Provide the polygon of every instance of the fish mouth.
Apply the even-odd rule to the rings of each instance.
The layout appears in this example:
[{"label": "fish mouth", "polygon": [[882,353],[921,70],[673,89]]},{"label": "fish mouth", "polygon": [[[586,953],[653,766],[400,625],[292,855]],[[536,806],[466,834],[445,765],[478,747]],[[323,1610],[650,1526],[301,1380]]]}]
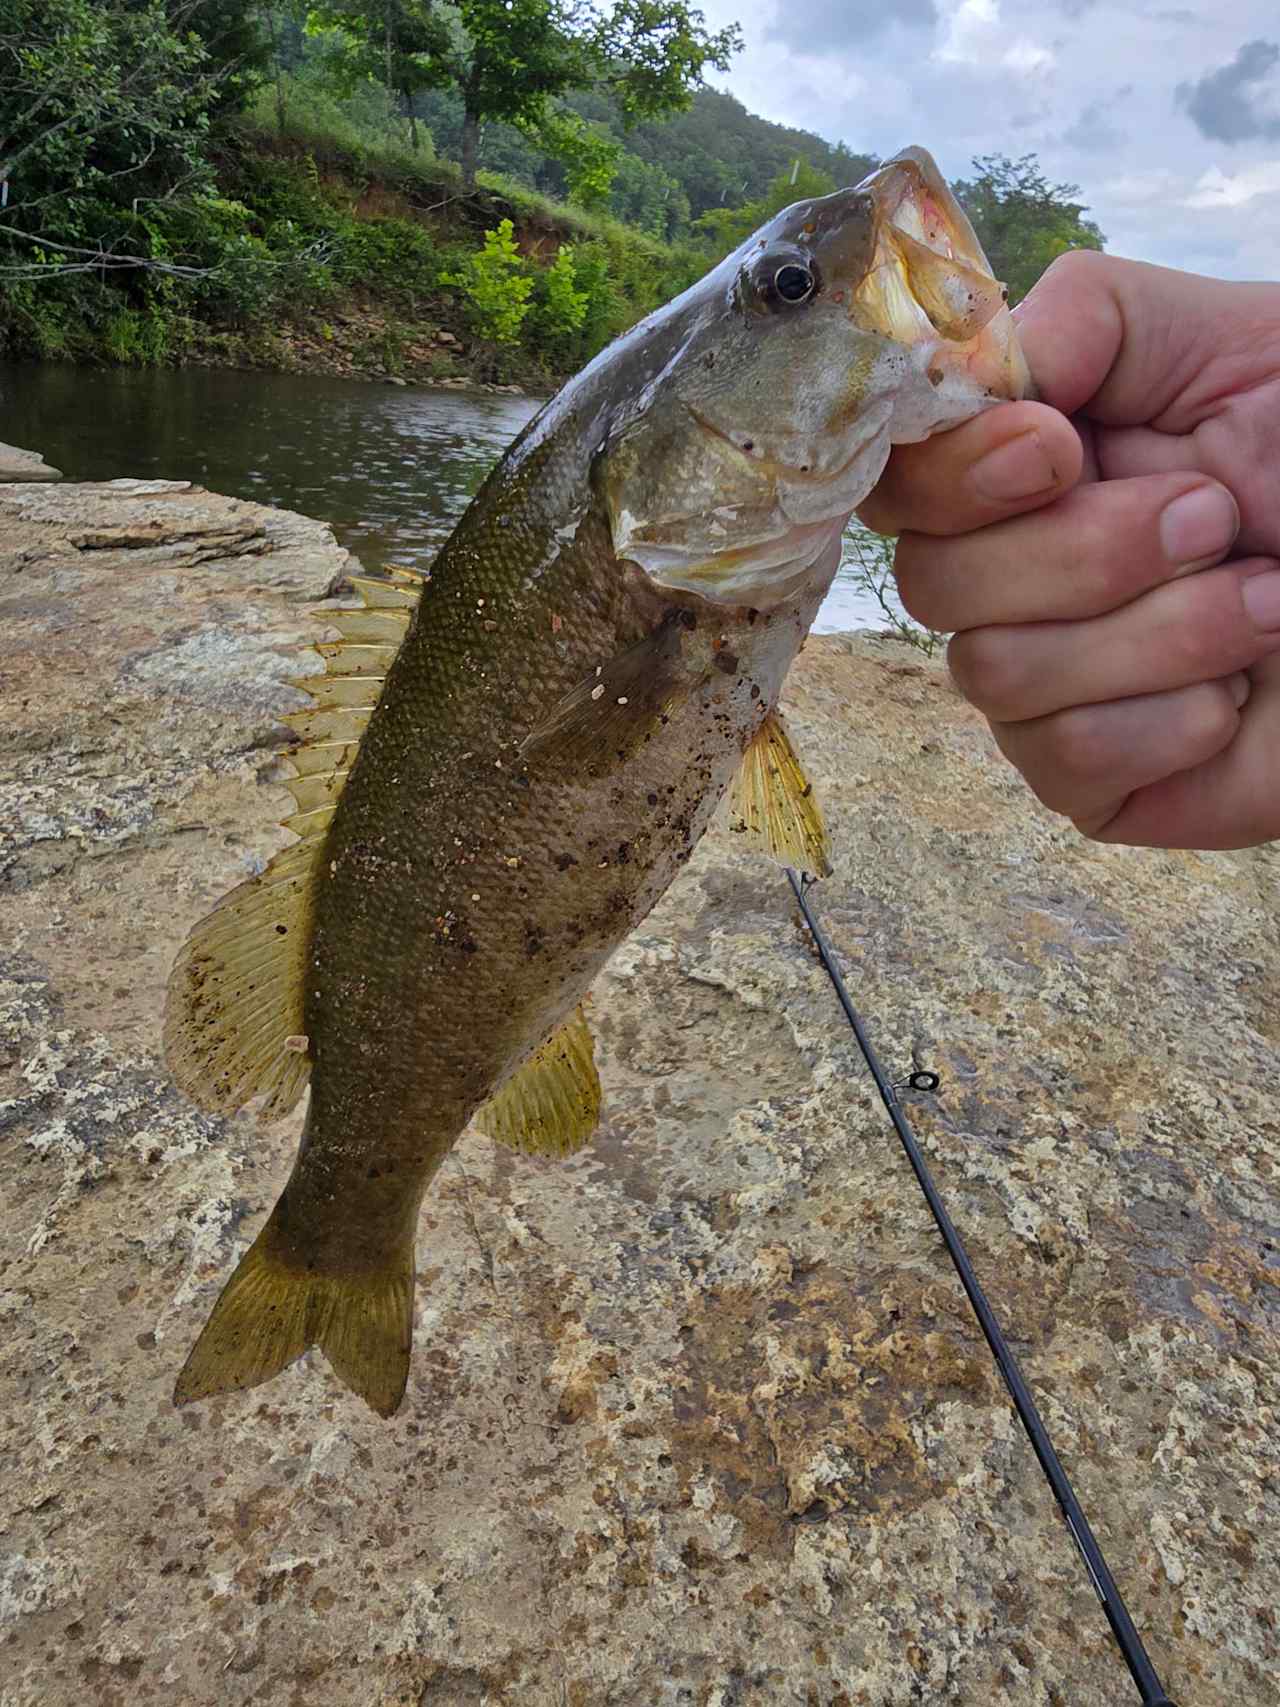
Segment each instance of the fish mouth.
[{"label": "fish mouth", "polygon": [[992,398],[1019,398],[1030,393],[1030,379],[1007,308],[1007,289],[994,275],[966,213],[926,149],[912,146],[874,170],[856,188],[874,208],[875,229],[868,266],[848,297],[848,314],[855,323],[911,349],[932,345],[939,358],[938,372],[960,368]]}]

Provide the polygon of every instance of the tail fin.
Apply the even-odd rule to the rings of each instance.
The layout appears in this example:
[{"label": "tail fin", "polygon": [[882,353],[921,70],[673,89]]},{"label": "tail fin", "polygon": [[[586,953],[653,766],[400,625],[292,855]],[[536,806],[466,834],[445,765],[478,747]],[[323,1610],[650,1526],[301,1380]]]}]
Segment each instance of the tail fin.
[{"label": "tail fin", "polygon": [[411,1234],[384,1270],[354,1274],[309,1270],[285,1259],[277,1231],[278,1206],[228,1282],[178,1377],[173,1400],[179,1405],[219,1393],[248,1388],[270,1379],[312,1345],[319,1345],[340,1380],[382,1416],[391,1416],[401,1404],[407,1381],[412,1338],[414,1262]]}]

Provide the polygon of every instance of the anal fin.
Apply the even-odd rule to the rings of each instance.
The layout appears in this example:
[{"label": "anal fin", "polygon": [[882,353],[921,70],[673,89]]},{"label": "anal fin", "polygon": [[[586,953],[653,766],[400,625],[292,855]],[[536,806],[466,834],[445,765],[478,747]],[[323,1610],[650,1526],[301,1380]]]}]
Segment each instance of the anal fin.
[{"label": "anal fin", "polygon": [[594,1062],[592,1038],[581,1006],[522,1065],[476,1115],[474,1124],[489,1136],[513,1149],[532,1154],[566,1157],[590,1142],[598,1120],[602,1092]]},{"label": "anal fin", "polygon": [[830,875],[829,846],[822,813],[778,713],[767,715],[745,752],[730,794],[730,827],[774,860],[815,877]]}]

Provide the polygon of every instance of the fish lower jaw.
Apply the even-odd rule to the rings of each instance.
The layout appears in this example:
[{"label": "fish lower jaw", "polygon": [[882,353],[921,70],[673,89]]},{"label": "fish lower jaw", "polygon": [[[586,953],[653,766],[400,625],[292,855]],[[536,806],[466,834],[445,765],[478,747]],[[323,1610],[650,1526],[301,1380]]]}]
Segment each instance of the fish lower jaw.
[{"label": "fish lower jaw", "polygon": [[757,552],[745,549],[720,554],[632,542],[627,556],[639,566],[648,584],[660,593],[694,593],[715,607],[748,608],[765,613],[825,596],[841,559],[841,538],[849,520],[849,512],[835,517],[793,528],[777,539],[762,542]]},{"label": "fish lower jaw", "polygon": [[890,424],[890,434],[893,444],[920,442],[935,433],[961,424],[987,408],[1031,394],[1031,379],[1007,310],[1002,310],[995,324],[964,345],[938,340],[920,345],[911,353],[911,376],[899,389]]}]

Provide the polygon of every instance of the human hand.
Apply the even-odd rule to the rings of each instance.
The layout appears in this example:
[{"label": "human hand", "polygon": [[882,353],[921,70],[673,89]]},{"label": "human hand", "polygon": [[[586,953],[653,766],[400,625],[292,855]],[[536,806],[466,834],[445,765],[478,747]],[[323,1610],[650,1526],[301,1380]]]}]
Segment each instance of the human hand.
[{"label": "human hand", "polygon": [[860,515],[876,531],[899,534],[897,569],[901,599],[911,616],[937,630],[955,630],[948,659],[960,689],[989,718],[997,742],[1044,802],[1097,840],[1166,847],[1236,848],[1280,837],[1280,285],[1229,283],[1078,251],[1056,261],[1017,312],[1023,346],[1043,402],[1002,405],[925,444],[899,447]]}]

